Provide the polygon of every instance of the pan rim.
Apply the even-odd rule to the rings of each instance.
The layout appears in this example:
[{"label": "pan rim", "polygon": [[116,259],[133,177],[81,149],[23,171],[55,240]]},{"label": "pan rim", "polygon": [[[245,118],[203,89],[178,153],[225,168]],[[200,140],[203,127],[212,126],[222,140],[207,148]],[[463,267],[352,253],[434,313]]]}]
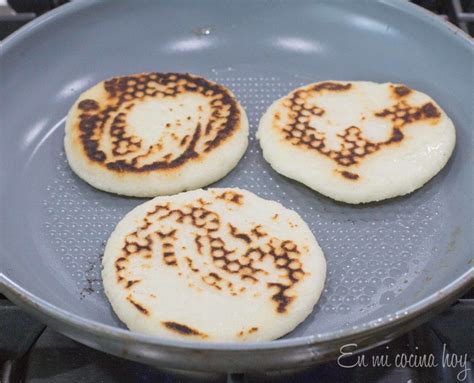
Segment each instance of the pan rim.
[{"label": "pan rim", "polygon": [[[1,58],[9,48],[14,48],[14,45],[20,42],[23,38],[27,37],[48,22],[62,16],[88,8],[101,3],[101,0],[93,0],[89,1],[79,0],[75,0],[77,1],[64,4],[60,7],[54,9],[38,17],[32,21],[26,24],[2,40],[2,49],[0,53]],[[418,5],[402,0],[377,0],[375,1],[389,7],[395,8],[405,13],[423,18],[428,22],[436,26],[445,32],[449,32],[453,34],[451,37],[456,39],[468,48],[474,49],[474,39],[461,29]]]},{"label": "pan rim", "polygon": [[229,351],[253,351],[295,347],[307,345],[316,345],[329,342],[338,343],[348,340],[353,341],[355,337],[373,336],[382,333],[387,329],[403,325],[422,314],[428,312],[433,312],[436,308],[450,303],[460,296],[470,285],[474,284],[474,267],[472,267],[444,288],[437,291],[414,304],[393,314],[389,314],[359,325],[315,335],[311,335],[287,339],[280,339],[268,341],[243,343],[231,342],[227,343],[221,342],[186,341],[169,339],[162,337],[144,334],[106,324],[100,323],[69,312],[50,303],[26,290],[8,278],[4,274],[0,274],[0,288],[3,284],[6,288],[5,293],[11,292],[14,301],[24,304],[35,311],[39,311],[41,314],[72,326],[77,329],[114,340],[133,341],[152,346],[183,348],[202,351],[208,350]]},{"label": "pan rim", "polygon": [[[200,350],[224,350],[235,351],[266,350],[284,347],[297,347],[303,345],[319,344],[353,339],[360,336],[381,334],[386,330],[406,323],[426,312],[433,311],[437,308],[454,300],[474,281],[474,267],[468,268],[464,273],[443,288],[406,308],[360,325],[319,334],[286,339],[261,342],[241,343],[193,342],[174,340],[141,334],[88,319],[60,308],[40,298],[28,291],[0,272],[0,290],[5,292],[14,301],[27,306],[31,309],[53,319],[64,323],[75,328],[112,339],[134,341],[154,346],[162,346]],[[39,17],[18,30],[2,41],[1,58],[24,39],[41,28],[49,22],[62,16],[76,12],[101,3],[100,1],[76,1],[60,7]],[[395,1],[385,0],[377,1],[388,7],[394,8],[402,12],[426,21],[444,33],[449,33],[454,42],[461,43],[464,48],[474,50],[474,40],[461,30],[428,11],[414,4],[400,0]]]}]

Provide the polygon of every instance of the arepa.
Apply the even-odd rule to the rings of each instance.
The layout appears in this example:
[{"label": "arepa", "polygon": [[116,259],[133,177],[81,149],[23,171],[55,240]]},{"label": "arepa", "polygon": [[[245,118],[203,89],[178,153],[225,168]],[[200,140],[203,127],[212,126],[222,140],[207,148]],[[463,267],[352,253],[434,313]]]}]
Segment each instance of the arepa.
[{"label": "arepa", "polygon": [[421,187],[444,167],[455,147],[455,129],[451,120],[436,102],[427,95],[401,84],[348,81],[327,81],[307,85],[297,89],[272,104],[261,119],[257,135],[265,158],[277,172],[296,180],[323,194],[336,200],[354,204],[381,200],[409,193]]},{"label": "arepa", "polygon": [[248,142],[248,122],[245,112],[231,92],[223,86],[194,75],[174,73],[144,73],[112,78],[99,83],[80,95],[67,116],[64,141],[66,154],[71,167],[77,175],[96,188],[110,192],[129,196],[148,197],[195,189],[209,184],[225,176],[239,161],[246,149]]},{"label": "arepa", "polygon": [[168,197],[158,197],[135,208],[121,220],[108,240],[103,258],[103,282],[106,294],[117,316],[133,331],[170,338],[195,341],[247,342],[276,339],[291,331],[310,314],[323,289],[326,272],[325,258],[314,236],[299,215],[276,202],[262,199],[245,190],[227,188],[191,191]]}]

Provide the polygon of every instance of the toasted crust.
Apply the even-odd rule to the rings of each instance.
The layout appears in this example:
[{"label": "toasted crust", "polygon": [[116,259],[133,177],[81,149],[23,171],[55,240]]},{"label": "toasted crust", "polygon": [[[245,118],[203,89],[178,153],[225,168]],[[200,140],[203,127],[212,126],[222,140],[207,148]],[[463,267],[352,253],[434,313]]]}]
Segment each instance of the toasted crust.
[{"label": "toasted crust", "polygon": [[97,188],[120,194],[136,196],[153,196],[172,193],[204,186],[224,176],[235,166],[247,147],[248,123],[245,113],[231,92],[224,87],[200,77],[188,74],[168,73],[144,73],[109,79],[101,82],[82,94],[69,112],[66,125],[65,148],[70,165],[79,176]]},{"label": "toasted crust", "polygon": [[361,203],[380,200],[408,193],[420,187],[442,169],[452,152],[455,141],[455,129],[450,119],[429,96],[400,84],[379,84],[368,82],[346,82],[328,81],[308,85],[297,89],[271,105],[261,120],[257,134],[266,159],[279,172],[304,183],[319,192],[337,200],[350,203]]},{"label": "toasted crust", "polygon": [[132,330],[181,339],[216,341],[242,341],[275,339],[290,331],[310,313],[323,288],[326,267],[324,257],[315,239],[307,226],[296,213],[275,202],[264,200],[249,192],[238,189],[210,189],[183,193],[170,197],[158,197],[134,209],[118,225],[108,242],[103,260],[103,276],[105,291],[116,313]]}]

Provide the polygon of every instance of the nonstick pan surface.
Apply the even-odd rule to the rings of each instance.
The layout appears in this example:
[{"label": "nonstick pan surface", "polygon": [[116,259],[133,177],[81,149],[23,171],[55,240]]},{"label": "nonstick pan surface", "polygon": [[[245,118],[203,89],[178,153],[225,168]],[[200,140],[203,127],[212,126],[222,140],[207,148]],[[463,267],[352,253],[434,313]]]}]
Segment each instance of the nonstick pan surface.
[{"label": "nonstick pan surface", "polygon": [[[354,342],[363,347],[379,343],[411,328],[449,304],[473,282],[473,53],[473,42],[455,28],[406,1],[249,1],[172,1],[76,1],[44,15],[3,42],[1,57],[1,149],[0,176],[1,226],[0,291],[51,326],[73,338],[98,349],[159,366],[192,370],[239,371],[298,367],[336,356],[341,345]],[[122,215],[145,200],[121,197],[96,190],[75,176],[66,162],[63,146],[65,114],[80,93],[98,81],[112,76],[147,71],[196,73],[230,87],[246,109],[251,123],[250,145],[244,158],[227,177],[213,185],[243,187],[265,198],[276,200],[300,213],[315,234],[328,260],[328,280],[321,299],[311,315],[297,329],[280,340],[251,344],[186,343],[132,333],[115,317],[104,295],[100,278],[100,262],[105,242]],[[402,83],[431,95],[453,119],[457,134],[457,148],[444,170],[421,189],[408,196],[358,207],[337,203],[274,172],[264,160],[254,134],[259,118],[271,102],[301,84],[329,79],[387,81]]]}]

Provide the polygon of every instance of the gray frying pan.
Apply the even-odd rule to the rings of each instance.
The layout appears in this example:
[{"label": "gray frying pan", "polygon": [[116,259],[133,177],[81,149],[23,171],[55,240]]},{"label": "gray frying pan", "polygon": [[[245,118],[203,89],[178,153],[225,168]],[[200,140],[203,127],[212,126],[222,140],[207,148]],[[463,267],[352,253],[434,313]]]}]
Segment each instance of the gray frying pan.
[{"label": "gray frying pan", "polygon": [[[406,1],[255,1],[182,0],[176,1],[75,1],[34,21],[3,42],[1,57],[1,139],[0,143],[1,225],[0,292],[55,329],[93,348],[158,366],[191,370],[231,372],[294,368],[335,357],[343,343],[357,343],[360,348],[378,344],[412,328],[450,304],[473,283],[473,77],[473,42],[458,30]],[[100,260],[105,240],[121,217],[144,200],[119,197],[93,189],[74,175],[67,164],[62,145],[65,114],[77,96],[94,83],[110,76],[145,71],[176,71],[197,73],[226,85],[235,92],[248,112],[253,133],[248,151],[237,167],[215,186],[236,186],[248,189],[265,198],[274,199],[299,212],[312,228],[327,256],[329,274],[323,296],[312,314],[295,331],[276,341],[250,344],[185,343],[129,332],[114,315],[104,295],[100,278]],[[457,148],[445,169],[421,189],[407,196],[375,204],[355,206],[336,203],[274,172],[266,163],[253,136],[259,118],[272,101],[300,84],[328,79],[388,81],[404,83],[431,95],[453,119],[457,130]]]}]

